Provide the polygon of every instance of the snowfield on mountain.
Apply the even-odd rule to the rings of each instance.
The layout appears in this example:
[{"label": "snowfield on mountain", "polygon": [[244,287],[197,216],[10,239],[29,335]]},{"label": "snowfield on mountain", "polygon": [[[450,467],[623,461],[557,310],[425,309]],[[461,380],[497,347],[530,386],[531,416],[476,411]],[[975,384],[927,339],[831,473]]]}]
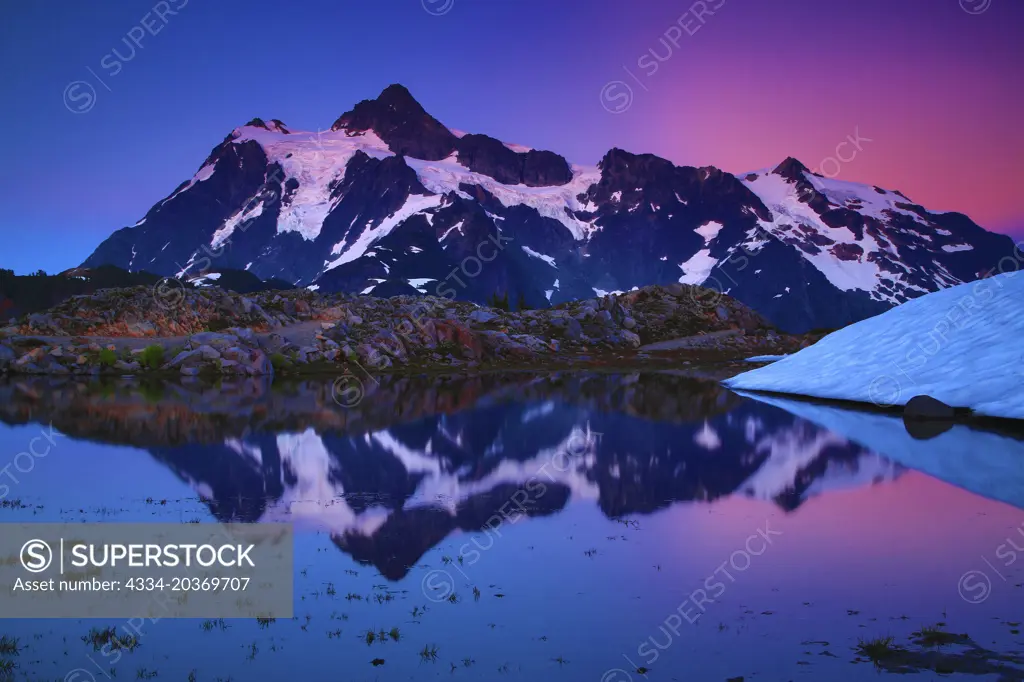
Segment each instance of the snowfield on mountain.
[{"label": "snowfield on mountain", "polygon": [[379,296],[432,294],[485,303],[496,293],[537,308],[655,284],[700,284],[736,297],[789,333],[844,326],[928,292],[984,277],[1014,248],[1009,237],[988,232],[959,213],[932,213],[898,192],[818,175],[792,157],[772,168],[736,176],[713,167],[678,166],[657,156],[612,149],[593,167],[572,164],[559,155],[449,128],[431,116],[401,85],[391,85],[377,99],[361,101],[325,131],[292,131],[282,121],[255,119],[231,132],[191,177],[132,226],[114,232],[83,264],[89,267],[106,264],[168,276],[192,277],[223,268],[246,270],[264,280],[275,278],[323,292],[367,293]]},{"label": "snowfield on mountain", "polygon": [[830,334],[812,346],[772,364],[746,372],[724,382],[730,389],[797,394],[818,398],[854,401],[882,406],[905,405],[913,396],[928,395],[956,408],[968,408],[983,416],[1024,419],[1024,319],[1020,312],[1020,303],[1024,298],[1024,276],[1018,270],[932,293],[904,304],[885,313]]}]

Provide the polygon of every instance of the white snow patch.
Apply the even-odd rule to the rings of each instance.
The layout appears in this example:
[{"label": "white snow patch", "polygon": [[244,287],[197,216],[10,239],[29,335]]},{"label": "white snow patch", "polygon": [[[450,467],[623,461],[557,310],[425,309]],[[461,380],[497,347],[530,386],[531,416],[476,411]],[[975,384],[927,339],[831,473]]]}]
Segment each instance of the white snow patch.
[{"label": "white snow patch", "polygon": [[555,260],[553,257],[545,255],[535,251],[527,246],[523,245],[521,248],[529,256],[542,260],[552,267],[556,267]]},{"label": "white snow patch", "polygon": [[372,243],[388,234],[398,225],[413,215],[439,206],[443,197],[439,195],[410,195],[404,205],[397,211],[386,218],[377,227],[366,227],[353,243],[347,244],[345,240],[334,245],[331,254],[341,254],[338,258],[325,264],[325,270],[329,270],[360,257],[366,252]]},{"label": "white snow patch", "polygon": [[[185,186],[180,189],[163,201],[161,203],[161,207],[172,199],[188,190],[199,182],[205,181],[211,177],[215,171],[216,163],[204,165]],[[140,225],[145,219],[136,225]]]},{"label": "white snow patch", "polygon": [[946,245],[942,246],[942,250],[949,253],[968,251],[973,250],[973,246],[966,244],[955,244],[953,245]]},{"label": "white snow patch", "polygon": [[903,405],[916,395],[928,395],[955,407],[970,408],[980,415],[1024,419],[1024,393],[1021,389],[1021,340],[1024,336],[1024,315],[1020,314],[1020,301],[1024,299],[1024,279],[1016,271],[926,294],[879,315],[841,329],[808,348],[768,366],[752,370],[724,382],[730,388],[757,391],[770,391],[886,405]]},{"label": "white snow patch", "polygon": [[439,241],[442,242],[446,239],[451,232],[458,229],[460,235],[463,235],[462,228],[464,221],[459,221],[451,227],[446,230]]},{"label": "white snow patch", "polygon": [[229,240],[236,229],[241,224],[253,220],[262,214],[264,206],[262,200],[255,201],[250,199],[240,211],[227,220],[213,235],[211,241],[211,248],[217,248],[225,242]]},{"label": "white snow patch", "polygon": [[411,278],[407,280],[408,284],[422,293],[426,293],[424,287],[431,282],[438,281],[434,278]]},{"label": "white snow patch", "polygon": [[393,155],[384,142],[372,131],[349,136],[345,130],[309,132],[294,131],[290,134],[248,126],[235,130],[239,135],[233,142],[238,143],[254,140],[262,146],[270,162],[279,164],[285,173],[277,179],[283,186],[287,179],[295,179],[300,184],[287,202],[282,202],[277,225],[279,232],[294,231],[310,241],[319,234],[325,217],[341,197],[336,200],[330,198],[332,181],[343,179],[347,164],[358,150],[377,159]]},{"label": "white snow patch", "polygon": [[704,282],[709,277],[711,270],[717,265],[718,260],[710,256],[710,249],[705,248],[700,250],[685,262],[678,264],[684,274],[678,279],[679,283],[698,285]]},{"label": "white snow patch", "polygon": [[575,218],[573,212],[587,209],[577,197],[600,180],[600,171],[592,167],[572,166],[573,178],[568,184],[557,186],[531,187],[524,185],[506,185],[488,176],[473,172],[458,162],[455,153],[441,161],[429,161],[407,158],[406,163],[415,170],[420,180],[428,190],[440,194],[455,192],[466,198],[465,193],[458,189],[461,184],[479,185],[495,196],[497,200],[507,207],[522,205],[534,208],[541,216],[557,220],[567,227],[577,240],[582,240],[595,229],[592,223]]},{"label": "white snow patch", "polygon": [[695,232],[704,238],[705,245],[709,244],[718,234],[723,229],[724,225],[715,221],[708,221],[708,222],[695,229]]},{"label": "white snow patch", "polygon": [[210,272],[188,280],[193,284],[200,287],[207,286],[211,286],[210,282],[214,282],[220,279],[222,273],[214,272]]}]

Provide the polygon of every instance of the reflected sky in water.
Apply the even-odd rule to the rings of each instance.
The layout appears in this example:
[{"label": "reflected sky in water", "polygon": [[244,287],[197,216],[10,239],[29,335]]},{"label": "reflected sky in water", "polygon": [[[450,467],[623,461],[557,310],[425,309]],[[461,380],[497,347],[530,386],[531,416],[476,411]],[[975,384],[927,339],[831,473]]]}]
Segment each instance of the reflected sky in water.
[{"label": "reflected sky in water", "polygon": [[[567,375],[388,381],[352,411],[333,403],[329,385],[184,387],[107,386],[98,391],[69,384],[36,383],[0,385],[0,467],[51,423],[63,436],[7,492],[26,508],[0,510],[4,521],[280,521],[296,523],[296,619],[260,629],[252,622],[228,621],[229,629],[205,632],[198,621],[162,621],[141,626],[141,647],[116,662],[80,642],[95,622],[10,620],[0,623],[0,633],[19,637],[18,674],[27,679],[62,679],[77,667],[102,680],[112,665],[122,680],[156,669],[161,679],[281,679],[335,680],[492,679],[642,680],[809,679],[875,680],[878,673],[853,650],[859,639],[890,635],[915,652],[910,633],[941,621],[987,651],[964,663],[962,645],[944,653],[963,679],[1021,679],[1012,656],[1024,643],[1016,623],[1024,610],[1024,510],[985,496],[984,486],[952,464],[923,474],[890,437],[891,453],[869,450],[863,434],[824,419],[728,393],[711,384],[667,375]],[[395,627],[401,639],[366,645],[365,632]],[[423,646],[437,646],[437,660],[421,660]],[[964,436],[964,456],[983,458]],[[937,449],[947,461],[958,453]]]}]

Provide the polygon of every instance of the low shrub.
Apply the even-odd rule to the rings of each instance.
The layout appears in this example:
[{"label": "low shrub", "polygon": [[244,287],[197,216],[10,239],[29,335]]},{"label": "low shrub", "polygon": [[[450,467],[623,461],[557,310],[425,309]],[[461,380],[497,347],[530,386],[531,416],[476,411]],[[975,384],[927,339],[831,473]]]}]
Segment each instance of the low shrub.
[{"label": "low shrub", "polygon": [[164,349],[161,345],[153,344],[145,348],[139,356],[138,361],[143,368],[154,370],[160,369],[164,363]]}]

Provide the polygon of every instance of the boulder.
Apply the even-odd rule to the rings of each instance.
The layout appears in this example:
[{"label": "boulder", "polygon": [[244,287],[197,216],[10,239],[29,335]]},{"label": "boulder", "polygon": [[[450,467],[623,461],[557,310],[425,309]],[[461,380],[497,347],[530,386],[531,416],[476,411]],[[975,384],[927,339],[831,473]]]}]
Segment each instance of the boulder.
[{"label": "boulder", "polygon": [[198,351],[192,350],[182,351],[167,364],[167,368],[173,368],[186,366],[195,364],[202,360],[202,356]]},{"label": "boulder", "polygon": [[905,406],[903,413],[904,419],[929,420],[951,420],[955,418],[955,409],[952,407],[928,395],[919,395],[910,399]]},{"label": "boulder", "polygon": [[640,347],[641,343],[640,337],[636,334],[628,330],[623,330],[620,334],[625,343],[635,349]]},{"label": "boulder", "polygon": [[357,345],[355,351],[356,361],[365,368],[370,369],[385,369],[392,366],[392,362],[389,357],[375,346],[366,343]]},{"label": "boulder", "polygon": [[926,395],[912,397],[905,406],[903,412],[903,421],[906,430],[911,437],[917,440],[928,440],[936,437],[952,428],[956,422],[956,412],[954,408],[936,399]]},{"label": "boulder", "polygon": [[255,334],[251,329],[242,327],[231,327],[224,336],[229,338],[233,336],[238,340],[243,341],[246,345],[254,347],[258,345],[258,340]]},{"label": "boulder", "polygon": [[273,375],[273,366],[265,352],[259,349],[251,349],[249,353],[243,365],[246,374],[251,375]]},{"label": "boulder", "polygon": [[578,320],[574,318],[569,318],[566,326],[565,335],[568,340],[573,341],[579,341],[583,339],[583,333],[582,326]]},{"label": "boulder", "polygon": [[481,324],[485,324],[493,320],[498,319],[498,315],[483,309],[478,309],[469,314],[466,320]]},{"label": "boulder", "polygon": [[483,353],[483,345],[479,336],[465,326],[453,321],[436,322],[436,327],[438,339],[438,343],[447,342],[452,343],[461,348],[464,354],[479,361]]},{"label": "boulder", "polygon": [[[195,351],[205,360],[216,360],[221,358],[221,353],[209,345],[200,345]],[[237,344],[237,338],[232,340]]]},{"label": "boulder", "polygon": [[369,343],[376,346],[397,360],[404,361],[407,357],[407,352],[405,346],[400,338],[393,332],[389,330],[380,330],[370,339]]},{"label": "boulder", "polygon": [[244,369],[240,363],[236,361],[224,359],[222,358],[219,362],[219,368],[222,374],[237,374],[244,373]]}]

